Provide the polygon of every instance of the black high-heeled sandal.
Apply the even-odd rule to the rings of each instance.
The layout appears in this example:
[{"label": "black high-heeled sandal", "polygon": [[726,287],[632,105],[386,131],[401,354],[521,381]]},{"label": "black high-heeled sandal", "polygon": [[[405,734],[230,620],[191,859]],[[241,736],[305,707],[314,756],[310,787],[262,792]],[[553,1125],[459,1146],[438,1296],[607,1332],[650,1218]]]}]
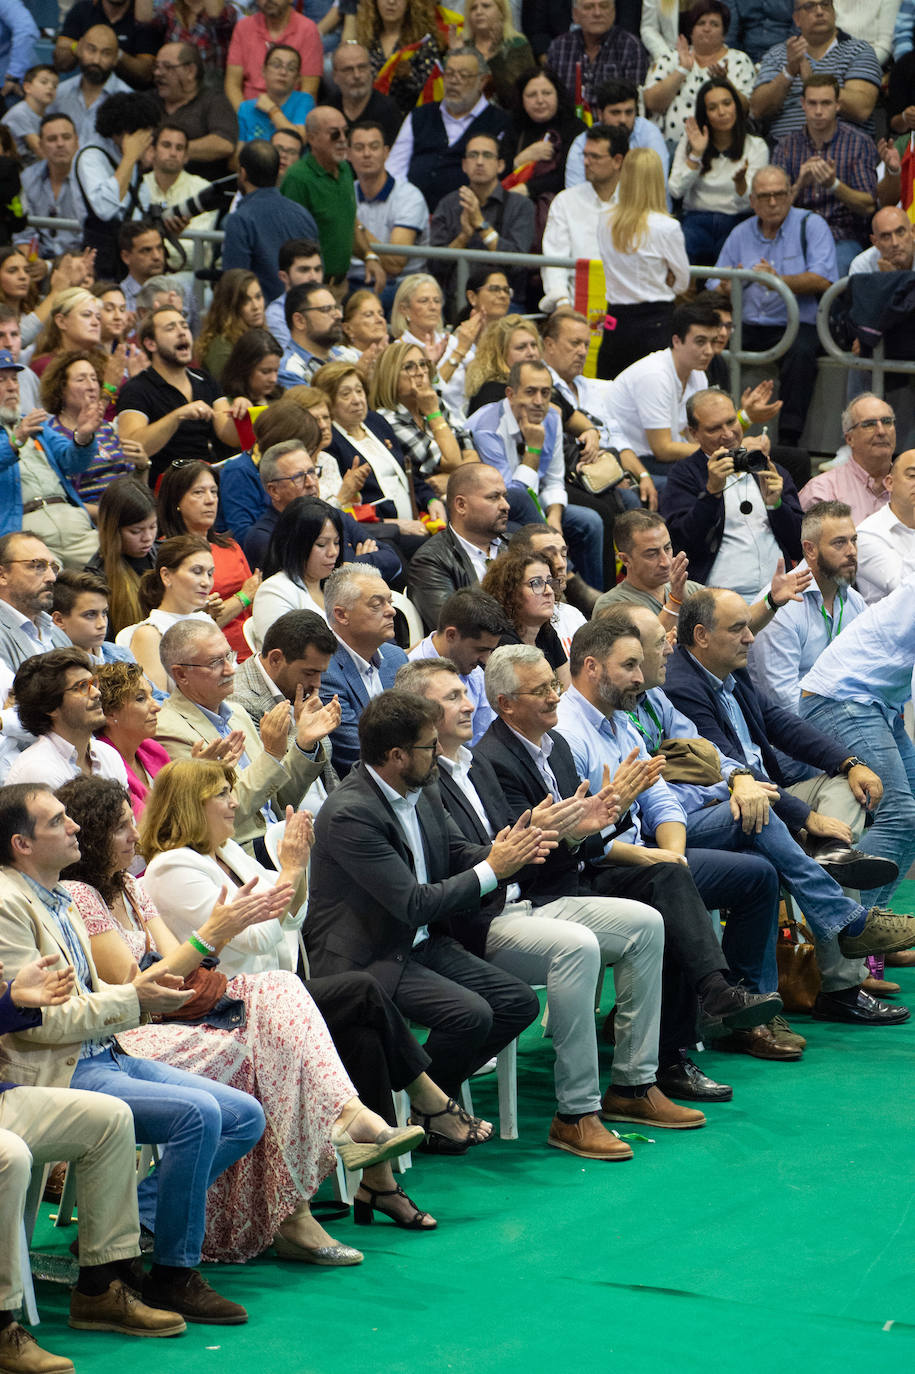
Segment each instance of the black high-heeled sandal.
[{"label": "black high-heeled sandal", "polygon": [[[412,1199],[408,1197],[399,1185],[387,1190],[373,1190],[362,1182],[359,1187],[369,1194],[369,1202],[355,1196],[353,1203],[353,1219],[355,1224],[364,1226],[373,1224],[375,1211],[387,1216],[400,1228],[418,1231],[431,1231],[437,1228],[437,1220],[430,1226],[422,1224],[431,1215],[417,1208]],[[412,1217],[406,1219],[385,1207],[380,1205],[377,1199],[390,1196],[403,1198],[414,1210]]]},{"label": "black high-heeled sandal", "polygon": [[[445,1109],[429,1114],[412,1112],[408,1120],[410,1124],[421,1125],[426,1133],[426,1141],[417,1147],[420,1151],[428,1153],[453,1156],[462,1155],[472,1146],[483,1143],[492,1137],[482,1135],[482,1123],[479,1119],[472,1117],[454,1099],[448,1098]],[[465,1140],[455,1139],[431,1128],[429,1123],[440,1116],[456,1116],[469,1129]]]}]

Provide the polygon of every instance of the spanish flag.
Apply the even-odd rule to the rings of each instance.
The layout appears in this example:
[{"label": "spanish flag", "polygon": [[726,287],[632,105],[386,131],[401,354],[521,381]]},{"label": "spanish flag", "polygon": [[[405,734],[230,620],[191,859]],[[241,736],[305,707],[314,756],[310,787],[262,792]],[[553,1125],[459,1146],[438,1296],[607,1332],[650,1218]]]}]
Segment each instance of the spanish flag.
[{"label": "spanish flag", "polygon": [[901,181],[900,192],[900,203],[911,222],[915,223],[915,146],[915,134],[910,133],[902,156],[900,177]]}]

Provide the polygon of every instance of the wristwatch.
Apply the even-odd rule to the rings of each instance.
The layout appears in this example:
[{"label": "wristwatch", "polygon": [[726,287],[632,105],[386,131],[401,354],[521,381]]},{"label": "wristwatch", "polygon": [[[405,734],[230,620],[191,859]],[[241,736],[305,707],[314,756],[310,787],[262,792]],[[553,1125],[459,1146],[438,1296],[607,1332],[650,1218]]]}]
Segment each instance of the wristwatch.
[{"label": "wristwatch", "polygon": [[857,756],[852,756],[845,761],[838,771],[847,778],[852,768],[856,766],[868,767],[865,761]]},{"label": "wristwatch", "polygon": [[734,780],[740,776],[754,776],[752,769],[748,767],[734,769],[729,776],[727,782],[729,792],[733,792],[734,784]]}]

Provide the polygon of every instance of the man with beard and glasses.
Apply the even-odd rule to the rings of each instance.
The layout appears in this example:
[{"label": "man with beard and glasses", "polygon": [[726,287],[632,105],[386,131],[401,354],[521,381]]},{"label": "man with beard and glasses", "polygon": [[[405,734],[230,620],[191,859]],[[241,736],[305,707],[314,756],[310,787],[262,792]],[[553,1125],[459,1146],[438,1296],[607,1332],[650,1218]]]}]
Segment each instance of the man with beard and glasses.
[{"label": "man with beard and glasses", "polygon": [[841,501],[821,501],[810,507],[805,513],[800,532],[805,564],[813,579],[798,597],[779,606],[774,618],[761,629],[750,623],[756,637],[749,650],[748,665],[759,685],[774,698],[796,710],[801,698],[800,679],[809,671],[827,645],[865,608],[865,599],[853,586],[858,568],[858,536],[849,506]]},{"label": "man with beard and glasses", "polygon": [[277,381],[282,388],[287,388],[311,383],[323,363],[341,357],[340,345],[343,338],[342,311],[330,289],[321,282],[306,282],[290,288],[285,297],[285,315],[290,338],[282,356]]},{"label": "man with beard and glasses", "polygon": [[194,347],[191,332],[182,312],[169,305],[152,310],[140,325],[137,338],[149,357],[151,365],[122,386],[117,403],[120,438],[139,441],[151,459],[149,479],[153,485],[172,461],[197,459],[211,461],[213,444],[240,447],[234,420],[246,415],[251,402],[242,396],[231,402],[221,395],[218,385],[204,369],[190,367]]},{"label": "man with beard and glasses", "polygon": [[61,83],[49,112],[69,115],[76,127],[79,145],[84,146],[95,141],[97,111],[104,99],[110,94],[130,91],[130,87],[116,75],[114,70],[120,55],[117,35],[109,25],[101,23],[90,27],[77,42],[75,51],[80,74]]},{"label": "man with beard and glasses", "polygon": [[[358,722],[361,760],[327,799],[316,819],[310,874],[309,911],[304,930],[312,977],[358,970],[371,974],[380,982],[403,1014],[430,1029],[425,1047],[431,1061],[427,1072],[454,1099],[462,1082],[517,1036],[539,1013],[538,997],[524,982],[469,953],[448,932],[451,916],[477,909],[485,897],[526,864],[545,859],[553,837],[530,823],[529,811],[486,844],[469,844],[445,811],[436,787],[439,706],[411,693],[388,690],[368,702]],[[422,1118],[433,1148],[442,1141],[431,1116]],[[477,1144],[485,1137],[473,1130],[469,1141]]]},{"label": "man with beard and glasses", "polygon": [[50,614],[53,603],[53,587],[60,566],[42,541],[26,533],[15,532],[0,536],[0,663],[14,671],[26,658],[48,649],[66,646],[69,642],[66,636],[54,623]]}]

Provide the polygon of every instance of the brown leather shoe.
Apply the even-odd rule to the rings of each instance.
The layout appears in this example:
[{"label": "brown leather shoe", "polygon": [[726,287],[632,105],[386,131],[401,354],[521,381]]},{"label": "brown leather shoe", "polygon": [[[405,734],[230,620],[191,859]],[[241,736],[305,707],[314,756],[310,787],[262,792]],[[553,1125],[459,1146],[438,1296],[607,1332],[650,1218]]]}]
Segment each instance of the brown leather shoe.
[{"label": "brown leather shoe", "polygon": [[159,1275],[148,1274],[143,1287],[143,1300],[153,1306],[171,1309],[189,1322],[203,1324],[218,1324],[233,1325],[246,1323],[249,1316],[243,1307],[223,1297],[214,1290],[196,1269],[174,1271],[167,1279]]},{"label": "brown leather shoe", "polygon": [[87,1295],[74,1288],[71,1294],[69,1324],[74,1329],[87,1330],[111,1331],[143,1337],[162,1337],[179,1335],[186,1330],[185,1322],[176,1312],[147,1305],[136,1292],[117,1278],[102,1295],[96,1296]]},{"label": "brown leather shoe", "polygon": [[606,1130],[601,1124],[597,1114],[588,1114],[574,1124],[561,1121],[558,1116],[554,1116],[548,1135],[547,1144],[585,1158],[610,1161],[621,1161],[631,1159],[633,1154],[631,1147]]},{"label": "brown leather shoe", "polygon": [[674,1104],[655,1083],[642,1098],[630,1098],[616,1095],[610,1086],[604,1093],[600,1115],[603,1120],[630,1122],[653,1128],[688,1129],[697,1128],[706,1125],[706,1118],[703,1112]]},{"label": "brown leather shoe", "polygon": [[915,949],[909,949],[884,955],[884,963],[886,967],[899,968],[906,968],[915,966]]},{"label": "brown leather shoe", "polygon": [[716,1048],[731,1052],[744,1054],[761,1059],[786,1062],[799,1060],[804,1052],[800,1047],[780,1041],[768,1024],[748,1030],[733,1031],[730,1036],[716,1042]]},{"label": "brown leather shoe", "polygon": [[74,1374],[74,1365],[69,1359],[51,1353],[41,1348],[33,1336],[17,1322],[13,1322],[0,1329],[0,1370],[5,1374]]},{"label": "brown leather shoe", "polygon": [[861,984],[862,989],[872,996],[879,998],[898,994],[901,990],[901,985],[894,982],[867,976]]}]

